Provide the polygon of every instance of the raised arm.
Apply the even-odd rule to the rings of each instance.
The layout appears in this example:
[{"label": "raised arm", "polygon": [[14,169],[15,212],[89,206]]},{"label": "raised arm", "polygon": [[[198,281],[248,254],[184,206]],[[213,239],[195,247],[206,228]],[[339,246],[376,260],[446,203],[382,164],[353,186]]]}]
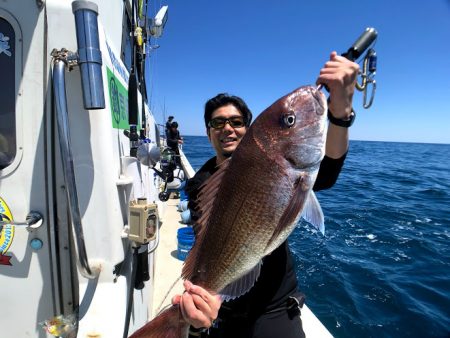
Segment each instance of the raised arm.
[{"label": "raised arm", "polygon": [[[330,56],[330,60],[325,63],[316,82],[318,84],[323,84],[327,86],[330,94],[329,101],[329,111],[334,118],[341,120],[349,120],[352,114],[352,100],[359,69],[359,65],[339,55],[334,50]],[[347,152],[348,148],[349,133],[348,128],[329,123],[326,145],[326,155],[334,160],[342,157]]]}]

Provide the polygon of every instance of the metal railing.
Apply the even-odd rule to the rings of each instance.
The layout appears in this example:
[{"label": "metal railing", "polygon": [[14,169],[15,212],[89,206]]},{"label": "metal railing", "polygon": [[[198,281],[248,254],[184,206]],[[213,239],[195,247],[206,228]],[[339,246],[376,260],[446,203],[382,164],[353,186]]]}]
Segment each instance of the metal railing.
[{"label": "metal railing", "polygon": [[65,84],[65,61],[56,58],[53,67],[53,83],[57,120],[57,125],[59,137],[59,141],[63,171],[68,204],[71,223],[75,234],[75,242],[78,255],[78,267],[82,276],[89,279],[95,279],[99,274],[99,269],[92,269],[88,261],[79,206],[75,177],[73,159],[70,142],[70,136],[68,122],[68,114]]}]

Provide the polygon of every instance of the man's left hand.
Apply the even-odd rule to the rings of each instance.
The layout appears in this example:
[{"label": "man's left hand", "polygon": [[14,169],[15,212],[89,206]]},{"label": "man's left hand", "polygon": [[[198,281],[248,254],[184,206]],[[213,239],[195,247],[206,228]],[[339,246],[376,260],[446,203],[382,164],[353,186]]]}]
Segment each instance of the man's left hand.
[{"label": "man's left hand", "polygon": [[326,62],[324,66],[321,70],[318,78],[315,84],[323,84],[327,86],[330,94],[329,109],[333,116],[339,119],[345,119],[350,116],[352,109],[352,101],[359,68],[358,64],[349,60],[333,51],[330,56],[330,60]]}]

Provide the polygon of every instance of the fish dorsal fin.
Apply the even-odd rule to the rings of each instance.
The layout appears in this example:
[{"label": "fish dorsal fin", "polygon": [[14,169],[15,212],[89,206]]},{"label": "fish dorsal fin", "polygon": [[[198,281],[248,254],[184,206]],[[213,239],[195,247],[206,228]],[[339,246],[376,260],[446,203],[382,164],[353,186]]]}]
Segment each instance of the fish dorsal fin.
[{"label": "fish dorsal fin", "polygon": [[229,284],[222,290],[220,292],[221,297],[223,301],[231,300],[240,296],[246,293],[253,287],[259,276],[261,270],[262,262],[261,260],[258,264],[247,273],[235,281]]},{"label": "fish dorsal fin", "polygon": [[308,222],[314,226],[323,234],[325,230],[324,221],[324,215],[318,200],[314,192],[310,191],[307,199],[301,216]]},{"label": "fish dorsal fin", "polygon": [[203,183],[200,187],[196,202],[197,206],[197,211],[199,212],[200,216],[198,220],[193,226],[195,234],[195,242],[184,264],[182,272],[182,277],[189,280],[195,273],[194,268],[195,270],[196,259],[200,249],[198,243],[203,242],[207,226],[216,198],[220,185],[229,165],[231,159],[227,159],[218,166],[218,170]]}]

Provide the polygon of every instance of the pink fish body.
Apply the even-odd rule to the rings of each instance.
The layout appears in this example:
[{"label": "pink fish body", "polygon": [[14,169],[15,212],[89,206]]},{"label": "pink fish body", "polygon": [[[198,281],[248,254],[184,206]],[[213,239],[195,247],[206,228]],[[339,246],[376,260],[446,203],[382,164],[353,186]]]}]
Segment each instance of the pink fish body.
[{"label": "pink fish body", "polygon": [[[231,158],[224,162],[216,173],[207,180],[202,188],[197,201],[202,215],[196,225],[196,242],[183,266],[182,277],[214,293],[220,294],[224,300],[235,298],[247,292],[254,284],[259,275],[262,258],[270,253],[283,243],[295,227],[301,215],[315,225],[323,232],[323,215],[317,200],[312,190],[319,167],[324,155],[326,132],[326,99],[322,92],[311,86],[304,86],[281,98],[260,114],[250,127]],[[154,337],[187,337],[188,325],[181,315],[177,304],[162,313],[132,335],[131,338]]]}]

